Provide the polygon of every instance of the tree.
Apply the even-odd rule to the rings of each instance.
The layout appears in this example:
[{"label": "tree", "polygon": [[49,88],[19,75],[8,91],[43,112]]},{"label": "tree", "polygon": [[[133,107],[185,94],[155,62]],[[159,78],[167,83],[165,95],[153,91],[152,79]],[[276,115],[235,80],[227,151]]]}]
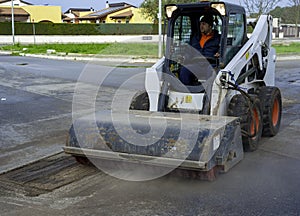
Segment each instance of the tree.
[{"label": "tree", "polygon": [[[141,4],[142,12],[145,16],[145,17],[153,19],[153,20],[156,24],[158,20],[157,16],[158,12],[158,6],[159,0],[143,0],[145,1]],[[164,5],[174,3],[188,3],[197,2],[200,0],[162,0],[162,4]]]},{"label": "tree", "polygon": [[262,14],[264,14],[268,13],[273,9],[274,9],[277,4],[283,0],[241,0],[245,6],[249,14],[254,14],[258,16],[259,16]]},{"label": "tree", "polygon": [[298,37],[299,31],[298,23],[300,16],[299,18],[300,14],[300,0],[289,0],[293,7],[291,8],[293,8],[294,16],[294,22],[296,29],[295,37]]},{"label": "tree", "polygon": [[290,24],[296,23],[296,18],[298,25],[300,22],[300,18],[299,16],[297,20],[297,9],[294,7],[286,7],[280,8],[282,7],[276,7],[274,10],[270,11],[270,14],[275,18],[281,18],[281,23]]},{"label": "tree", "polygon": [[299,0],[297,0],[298,2],[298,4],[295,0],[294,3],[291,7],[286,7],[282,8],[280,7],[276,7],[274,10],[270,11],[270,13],[273,17],[282,19],[281,20],[281,23],[288,24],[295,24],[295,37],[298,37],[299,35],[299,28],[298,26],[300,22],[300,14],[299,16],[300,11]]}]

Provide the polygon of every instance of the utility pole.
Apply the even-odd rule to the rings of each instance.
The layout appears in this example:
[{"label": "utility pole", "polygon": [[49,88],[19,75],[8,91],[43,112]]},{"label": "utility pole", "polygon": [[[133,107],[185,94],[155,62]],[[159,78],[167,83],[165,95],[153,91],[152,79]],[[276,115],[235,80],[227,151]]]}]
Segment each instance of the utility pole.
[{"label": "utility pole", "polygon": [[12,37],[13,45],[15,45],[15,34],[14,19],[14,0],[11,0],[11,14],[12,18],[11,16],[12,30]]},{"label": "utility pole", "polygon": [[159,25],[159,42],[158,57],[161,58],[162,56],[162,0],[159,0],[159,11],[158,15]]},{"label": "utility pole", "polygon": [[35,30],[35,26],[34,19],[32,19],[32,21],[33,27],[32,25],[33,29],[33,33],[34,41],[34,46],[36,43],[36,39],[35,34],[36,36]]}]

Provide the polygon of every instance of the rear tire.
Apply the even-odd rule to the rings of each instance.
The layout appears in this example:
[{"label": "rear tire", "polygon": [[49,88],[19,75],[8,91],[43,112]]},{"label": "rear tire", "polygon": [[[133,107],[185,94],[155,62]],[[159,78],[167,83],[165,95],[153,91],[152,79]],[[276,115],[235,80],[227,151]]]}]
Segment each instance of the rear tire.
[{"label": "rear tire", "polygon": [[[228,115],[238,117],[240,118],[240,124],[242,132],[242,139],[244,151],[255,151],[258,147],[259,141],[261,137],[263,125],[262,124],[262,118],[261,105],[260,101],[257,97],[253,96],[251,99],[251,104],[243,95],[239,94],[233,97],[229,105],[228,110]],[[251,105],[251,107],[248,106]]]},{"label": "rear tire", "polygon": [[149,99],[148,95],[146,91],[140,91],[136,93],[131,102],[130,106],[130,110],[149,110],[149,104],[150,106]]},{"label": "rear tire", "polygon": [[282,100],[280,90],[276,87],[264,86],[257,89],[257,94],[262,102],[263,122],[263,136],[267,136],[271,137],[276,135],[278,132],[280,127],[282,111]]}]

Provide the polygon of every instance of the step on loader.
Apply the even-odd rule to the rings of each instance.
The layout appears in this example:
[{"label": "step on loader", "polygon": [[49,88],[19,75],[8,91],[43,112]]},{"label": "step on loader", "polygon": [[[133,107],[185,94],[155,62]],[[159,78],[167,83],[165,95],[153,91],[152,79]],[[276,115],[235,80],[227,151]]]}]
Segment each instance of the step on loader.
[{"label": "step on loader", "polygon": [[[145,86],[145,91],[138,92],[128,103],[127,109],[113,109],[109,111],[99,111],[92,115],[82,117],[74,120],[69,132],[67,144],[64,148],[65,152],[74,156],[81,162],[91,161],[109,174],[129,180],[146,180],[162,176],[176,169],[195,173],[200,176],[205,175],[206,179],[213,180],[218,172],[226,172],[244,158],[244,151],[255,151],[258,147],[261,136],[274,136],[279,132],[282,106],[280,90],[275,85],[275,71],[276,55],[275,50],[271,47],[272,37],[272,17],[268,15],[261,15],[256,23],[252,24],[254,29],[250,37],[247,36],[247,26],[246,13],[243,7],[223,2],[214,2],[204,1],[190,4],[171,4],[165,6],[165,11],[167,23],[167,34],[164,57],[151,67],[146,69]],[[208,13],[212,18],[212,26],[214,33],[220,36],[218,53],[213,57],[205,56],[191,45],[192,38],[200,34],[200,22]],[[191,83],[185,85],[180,78],[184,68],[188,69],[193,75]],[[155,172],[153,168],[159,168],[159,173]]]}]

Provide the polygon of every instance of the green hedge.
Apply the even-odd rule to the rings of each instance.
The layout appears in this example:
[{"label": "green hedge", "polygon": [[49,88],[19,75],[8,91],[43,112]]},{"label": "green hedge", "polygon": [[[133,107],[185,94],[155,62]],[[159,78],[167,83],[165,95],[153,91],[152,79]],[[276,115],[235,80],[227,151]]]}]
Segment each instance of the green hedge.
[{"label": "green hedge", "polygon": [[[142,34],[145,35],[158,34],[158,26],[153,24],[72,24],[58,23],[60,24],[54,23],[34,23],[34,27],[32,23],[15,23],[15,35],[32,35],[35,28],[35,34],[38,35],[138,35]],[[11,22],[0,23],[0,35],[12,35],[11,28]]]}]

